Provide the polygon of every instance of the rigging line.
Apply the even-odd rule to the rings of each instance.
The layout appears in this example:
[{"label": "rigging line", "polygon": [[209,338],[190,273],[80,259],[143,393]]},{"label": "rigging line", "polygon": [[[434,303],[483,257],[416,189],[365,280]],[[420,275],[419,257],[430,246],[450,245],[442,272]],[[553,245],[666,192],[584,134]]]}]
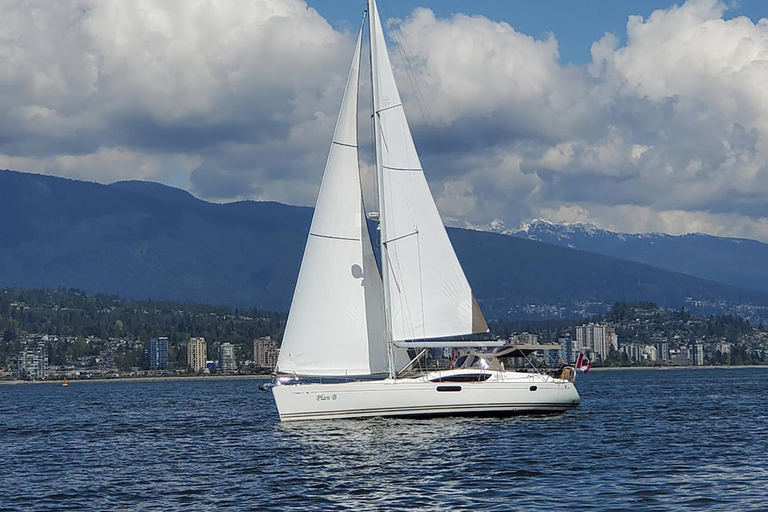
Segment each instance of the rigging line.
[{"label": "rigging line", "polygon": [[358,147],[359,146],[340,142],[339,142],[334,140],[332,143],[333,144],[345,147],[357,149]]},{"label": "rigging line", "polygon": [[417,105],[420,111],[422,117],[430,126],[434,125],[427,105],[421,92],[416,78],[416,74],[411,64],[403,44],[405,39],[403,34],[401,38],[400,30],[396,27],[392,17],[387,15],[385,16],[387,28],[391,37],[396,44],[398,52],[405,68],[411,88],[415,93]]},{"label": "rigging line", "polygon": [[[397,298],[400,305],[402,317],[401,322],[404,335],[407,327],[412,335],[414,330],[413,321],[411,315],[411,311],[408,304],[408,297],[404,289],[406,284],[404,280],[401,284],[398,280],[396,273],[392,271],[392,276],[391,278],[394,282],[398,292]],[[403,275],[399,260],[396,257],[394,263],[389,250],[387,250],[387,257],[391,267],[397,266],[397,274]],[[411,336],[411,338],[415,338],[415,336]]]},{"label": "rigging line", "polygon": [[[422,332],[422,337],[426,337],[426,323],[424,301],[423,273],[424,272],[418,272],[420,295],[421,316]],[[417,254],[418,268],[421,269],[423,268],[421,261],[421,250],[420,238],[418,235],[418,229],[416,229],[416,238]]]},{"label": "rigging line", "polygon": [[[382,252],[386,254],[387,266],[391,275],[386,281],[394,282],[398,292],[397,299],[401,309],[402,318],[401,319],[403,332],[409,325],[411,333],[414,329],[408,298],[403,288],[408,284],[398,281],[398,274],[402,278],[403,274],[399,259],[394,248],[395,254],[391,254],[389,248],[382,244]],[[382,124],[382,113],[388,109],[399,107],[403,110],[402,102],[376,112],[373,117],[378,121],[378,125],[374,122],[374,128],[378,127],[377,139],[380,143],[378,150],[382,157],[384,153],[391,154],[387,140],[387,136]],[[384,178],[387,173],[381,172],[382,180],[380,184],[384,189],[380,192],[382,200],[388,204],[392,204],[394,197],[394,192],[390,184],[386,186]],[[380,214],[382,209],[388,212],[381,216],[382,222],[388,222],[396,226],[398,218],[397,212],[387,210],[386,205],[380,205]],[[389,321],[390,325],[394,324],[391,309],[392,299],[390,295],[390,308]],[[413,208],[409,207],[410,213],[413,219]],[[395,345],[390,342],[393,351]],[[377,162],[378,167],[384,162]]]},{"label": "rigging line", "polygon": [[[448,121],[441,108],[439,102],[436,101],[436,96],[432,90],[425,75],[421,73],[417,73],[417,76],[422,76],[422,81],[427,90],[427,94],[424,98],[428,97],[432,99],[432,102],[437,111],[438,116],[443,125],[447,125]],[[401,30],[397,29],[402,38],[402,41],[406,55],[416,55],[411,49],[407,38]],[[432,114],[429,110],[429,106],[425,104],[431,118]],[[432,122],[436,125],[433,118]]]},{"label": "rigging line", "polygon": [[395,40],[399,55],[404,64],[405,69],[412,89],[415,93],[416,101],[422,117],[428,124],[434,124],[429,113],[427,106],[417,80],[415,72],[406,53],[403,42],[404,35],[401,38],[400,30],[396,28],[391,19],[387,19],[387,23],[393,38]]},{"label": "rigging line", "polygon": [[[406,338],[416,339],[414,320],[409,302],[408,293],[404,290],[407,284],[404,279],[401,284],[395,281],[399,291],[398,300],[401,306],[402,320],[402,326],[403,334],[410,333]],[[414,225],[414,231],[387,241],[392,242],[418,234],[418,228]],[[400,276],[405,276],[400,266],[400,261],[397,257],[397,250],[395,245],[392,249],[394,254],[398,272]],[[417,299],[422,310],[424,301],[423,295],[421,287],[418,288],[419,296]],[[422,333],[423,331],[423,313],[420,319],[422,323]],[[387,244],[387,254],[390,254],[389,244]],[[412,220],[414,217],[414,212],[410,211]],[[422,270],[419,264],[419,270]]]}]

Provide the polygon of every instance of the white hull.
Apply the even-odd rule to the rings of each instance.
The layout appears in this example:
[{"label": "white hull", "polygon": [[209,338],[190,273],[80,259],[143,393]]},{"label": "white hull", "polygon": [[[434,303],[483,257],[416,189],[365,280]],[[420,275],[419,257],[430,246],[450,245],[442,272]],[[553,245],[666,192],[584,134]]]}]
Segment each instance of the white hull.
[{"label": "white hull", "polygon": [[455,370],[451,372],[433,373],[419,378],[333,383],[309,383],[282,385],[275,385],[272,389],[281,421],[376,417],[423,417],[465,415],[509,415],[527,413],[542,413],[561,412],[577,407],[581,400],[572,382],[534,374],[507,372],[485,371],[491,377],[481,382],[435,382],[434,379],[460,373]]}]

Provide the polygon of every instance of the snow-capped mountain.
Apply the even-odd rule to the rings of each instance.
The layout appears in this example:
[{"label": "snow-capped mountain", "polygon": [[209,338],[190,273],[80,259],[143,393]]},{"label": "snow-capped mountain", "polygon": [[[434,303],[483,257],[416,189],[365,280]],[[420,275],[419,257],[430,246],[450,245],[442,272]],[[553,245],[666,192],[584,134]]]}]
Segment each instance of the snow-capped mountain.
[{"label": "snow-capped mountain", "polygon": [[561,224],[535,219],[514,230],[506,229],[501,221],[493,221],[488,230],[500,233],[633,261],[750,289],[768,291],[768,244],[748,239],[719,237],[698,233],[679,235],[670,235],[662,233],[647,233],[633,234],[608,231],[589,223],[575,223]]},{"label": "snow-capped mountain", "polygon": [[607,231],[599,228],[593,224],[589,223],[568,223],[558,224],[539,219],[535,219],[530,222],[521,224],[521,227],[517,230],[509,230],[501,231],[505,234],[509,234],[514,236],[572,247],[568,241],[571,240],[577,241],[581,239],[588,238],[592,239],[599,238],[611,239],[615,238],[624,241],[626,234]]}]

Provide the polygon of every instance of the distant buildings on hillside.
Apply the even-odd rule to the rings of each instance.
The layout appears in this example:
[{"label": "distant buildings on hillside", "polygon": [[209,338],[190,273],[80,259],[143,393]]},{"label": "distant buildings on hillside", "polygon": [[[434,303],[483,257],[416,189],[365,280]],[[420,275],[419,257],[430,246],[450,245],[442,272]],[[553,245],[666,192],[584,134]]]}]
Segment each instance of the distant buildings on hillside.
[{"label": "distant buildings on hillside", "polygon": [[237,369],[234,350],[234,345],[228,342],[220,344],[218,353],[219,359],[218,368],[218,372],[226,374],[230,373],[234,373]]},{"label": "distant buildings on hillside", "polygon": [[148,345],[149,367],[152,370],[164,370],[168,368],[168,337],[158,337],[150,340]]},{"label": "distant buildings on hillside", "polygon": [[614,330],[610,325],[592,323],[575,327],[575,342],[573,349],[576,353],[581,352],[589,353],[595,362],[602,362],[607,358],[611,350],[618,350],[618,338]]},{"label": "distant buildings on hillside", "polygon": [[41,338],[36,343],[33,341],[26,341],[22,343],[22,347],[12,371],[14,376],[21,379],[41,380],[45,379],[48,373],[48,358],[47,339]]},{"label": "distant buildings on hillside", "polygon": [[191,337],[187,344],[187,365],[190,371],[194,372],[198,372],[206,369],[207,355],[207,348],[205,339],[202,337]]},{"label": "distant buildings on hillside", "polygon": [[185,342],[174,343],[166,336],[159,336],[146,341],[118,338],[110,338],[63,336],[52,334],[24,334],[19,341],[20,346],[5,358],[0,360],[0,379],[43,380],[110,378],[126,376],[155,376],[191,373],[231,374],[238,373],[263,373],[264,369],[272,371],[276,364],[279,348],[277,341],[268,336],[253,340],[253,361],[247,348],[229,342],[213,343],[213,348],[217,356],[208,361],[208,342],[202,337],[193,337]]},{"label": "distant buildings on hillside", "polygon": [[276,366],[279,353],[279,347],[276,341],[269,336],[254,339],[254,365],[259,368],[273,370]]}]

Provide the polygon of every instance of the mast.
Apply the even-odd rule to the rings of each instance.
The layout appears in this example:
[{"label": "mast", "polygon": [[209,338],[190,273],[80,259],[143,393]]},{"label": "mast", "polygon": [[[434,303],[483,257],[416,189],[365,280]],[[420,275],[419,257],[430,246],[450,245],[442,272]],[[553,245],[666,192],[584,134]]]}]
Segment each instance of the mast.
[{"label": "mast", "polygon": [[377,48],[374,30],[379,24],[379,15],[375,0],[368,0],[369,46],[370,69],[372,89],[372,108],[374,155],[374,165],[378,186],[379,235],[383,291],[385,335],[387,350],[388,373],[390,378],[396,378],[396,373],[394,347],[391,325],[390,269],[386,241],[388,240],[385,220],[384,177],[381,154],[382,148],[381,131],[379,125],[380,92],[375,68],[378,64],[374,57],[381,49]]}]

